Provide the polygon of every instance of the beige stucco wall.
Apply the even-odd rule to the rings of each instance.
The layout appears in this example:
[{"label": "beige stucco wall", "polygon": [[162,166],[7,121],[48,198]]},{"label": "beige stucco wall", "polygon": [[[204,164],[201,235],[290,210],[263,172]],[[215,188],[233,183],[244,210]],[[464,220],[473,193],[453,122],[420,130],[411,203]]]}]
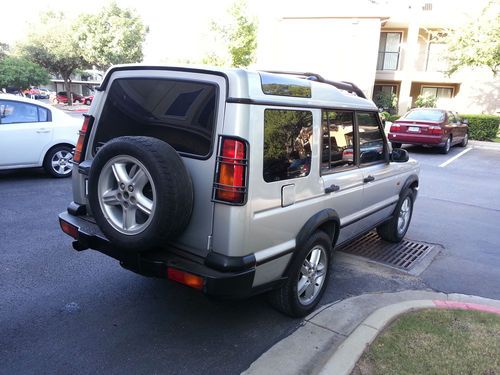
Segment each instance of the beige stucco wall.
[{"label": "beige stucco wall", "polygon": [[297,71],[318,73],[329,79],[351,81],[357,84],[370,98],[373,88],[378,52],[378,48],[380,33],[380,20],[376,19],[296,18],[282,18],[274,21],[272,25],[268,25],[266,32],[267,37],[260,37],[259,42],[256,67],[260,69]]}]

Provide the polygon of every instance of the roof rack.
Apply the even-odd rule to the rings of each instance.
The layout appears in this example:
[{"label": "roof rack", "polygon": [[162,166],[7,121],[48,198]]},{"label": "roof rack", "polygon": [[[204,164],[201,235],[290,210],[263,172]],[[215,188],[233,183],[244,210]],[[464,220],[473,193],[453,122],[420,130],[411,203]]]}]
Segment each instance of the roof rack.
[{"label": "roof rack", "polygon": [[341,90],[347,91],[347,92],[356,94],[359,97],[366,99],[366,96],[358,86],[351,82],[343,81],[334,81],[328,80],[324,78],[320,75],[315,73],[307,72],[301,72],[279,71],[267,71],[267,70],[263,72],[278,74],[284,74],[297,76],[302,77],[305,79],[319,82],[331,85]]}]

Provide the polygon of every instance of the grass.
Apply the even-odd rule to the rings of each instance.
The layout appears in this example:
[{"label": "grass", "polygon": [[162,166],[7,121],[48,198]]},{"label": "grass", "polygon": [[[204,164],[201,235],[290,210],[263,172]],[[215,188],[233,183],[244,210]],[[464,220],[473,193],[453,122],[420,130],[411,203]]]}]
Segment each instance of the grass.
[{"label": "grass", "polygon": [[430,309],[406,314],[398,318],[380,335],[376,339],[359,360],[351,375],[416,375],[420,374],[481,375],[500,375],[500,316],[493,314],[475,311],[449,310],[440,310]]}]

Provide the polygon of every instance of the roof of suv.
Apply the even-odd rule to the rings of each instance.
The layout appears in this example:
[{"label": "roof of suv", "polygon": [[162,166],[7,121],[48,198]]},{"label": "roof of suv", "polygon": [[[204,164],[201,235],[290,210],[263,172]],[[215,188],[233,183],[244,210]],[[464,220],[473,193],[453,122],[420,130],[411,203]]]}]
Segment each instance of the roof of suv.
[{"label": "roof of suv", "polygon": [[[224,68],[204,66],[200,67],[174,66],[154,66],[139,64],[115,65],[108,70],[98,91],[104,91],[113,73],[119,71],[123,72],[143,70],[156,71],[177,71],[191,73],[218,75],[224,77],[227,83],[227,101],[253,104],[269,103],[275,105],[283,105],[299,107],[336,108],[350,108],[372,110],[377,110],[375,104],[370,100],[360,97],[339,89],[331,84],[317,80],[318,75],[307,77],[299,73],[277,73],[236,68]],[[290,90],[286,90],[292,86],[299,89],[299,95],[290,94]],[[270,91],[264,92],[264,78],[268,84]],[[277,86],[285,89],[285,93],[279,89],[272,92]],[[306,90],[305,94],[300,89]]]}]

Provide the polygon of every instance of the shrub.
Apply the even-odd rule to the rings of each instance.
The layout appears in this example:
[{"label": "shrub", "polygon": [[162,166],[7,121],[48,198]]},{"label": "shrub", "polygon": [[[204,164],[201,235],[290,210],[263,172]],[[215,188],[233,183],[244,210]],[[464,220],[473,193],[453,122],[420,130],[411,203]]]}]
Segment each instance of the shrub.
[{"label": "shrub", "polygon": [[388,121],[393,122],[399,119],[401,117],[398,115],[392,115],[388,117],[387,120]]},{"label": "shrub", "polygon": [[376,104],[378,108],[382,108],[385,111],[391,112],[391,113],[396,110],[397,104],[397,97],[394,93],[390,93],[381,91],[381,92],[376,93],[373,100],[375,104]]},{"label": "shrub", "polygon": [[468,120],[469,124],[469,138],[476,140],[490,140],[494,139],[497,135],[499,128],[500,120],[500,116],[492,115],[475,115],[465,114],[460,116]]},{"label": "shrub", "polygon": [[415,106],[419,108],[425,107],[426,108],[435,108],[436,106],[437,99],[435,96],[431,95],[419,95],[416,100],[415,102]]}]

